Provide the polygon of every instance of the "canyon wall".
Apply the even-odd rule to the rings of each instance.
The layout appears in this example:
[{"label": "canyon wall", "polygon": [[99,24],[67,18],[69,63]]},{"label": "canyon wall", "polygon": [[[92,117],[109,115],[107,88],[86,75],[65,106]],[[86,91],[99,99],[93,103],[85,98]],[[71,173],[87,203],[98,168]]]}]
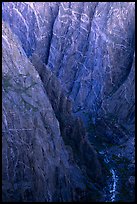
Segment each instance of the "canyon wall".
[{"label": "canyon wall", "polygon": [[[134,78],[135,72],[135,54],[134,50],[135,44],[134,34],[135,28],[135,2],[2,2],[2,9],[3,29],[2,33],[3,47],[3,77],[3,95],[2,99],[3,117],[3,201],[77,201],[81,200],[86,201],[92,201],[104,200],[102,187],[105,181],[104,168],[100,161],[100,156],[97,150],[96,141],[100,141],[100,144],[118,145],[116,149],[111,150],[116,154],[120,151],[126,158],[130,158],[130,166],[134,164],[134,156],[135,84]],[[129,171],[127,178],[134,177],[134,169],[131,175]],[[125,149],[121,151],[119,145],[125,145]]]}]

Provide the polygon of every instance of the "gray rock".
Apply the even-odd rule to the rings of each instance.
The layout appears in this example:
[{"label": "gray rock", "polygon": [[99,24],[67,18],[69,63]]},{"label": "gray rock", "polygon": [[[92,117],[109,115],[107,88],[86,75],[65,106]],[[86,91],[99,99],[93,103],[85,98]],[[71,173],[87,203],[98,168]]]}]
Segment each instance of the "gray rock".
[{"label": "gray rock", "polygon": [[[131,127],[133,130],[134,112],[134,68],[131,69],[133,63],[134,47],[134,2],[74,2],[50,2],[42,3],[36,2],[6,3],[3,3],[3,19],[8,22],[11,28],[18,36],[27,55],[29,56],[37,54],[43,62],[47,64],[52,71],[58,77],[65,92],[74,102],[72,107],[75,114],[81,117],[86,125],[88,122],[86,114],[91,115],[93,123],[98,118],[109,118],[110,114],[114,117],[117,117],[120,124],[125,126],[127,128]],[[132,87],[129,92],[129,87]]]},{"label": "gray rock", "polygon": [[97,181],[99,177],[101,182],[102,175],[101,172],[101,166],[99,163],[96,152],[93,147],[89,144],[87,133],[82,122],[80,118],[77,118],[73,116],[72,111],[72,107],[71,100],[68,99],[64,94],[61,85],[56,77],[42,62],[36,54],[31,60],[33,64],[38,71],[43,82],[46,91],[55,113],[60,125],[61,134],[64,140],[65,144],[71,146],[74,156],[75,159],[80,166],[85,165],[88,176]]},{"label": "gray rock", "polygon": [[[48,134],[55,135],[61,135],[65,144],[68,147],[70,155],[81,169],[84,169],[85,174],[90,178],[101,181],[102,176],[101,167],[98,160],[98,156],[88,140],[94,143],[93,137],[100,140],[100,144],[105,143],[125,146],[125,148],[120,148],[120,154],[131,159],[131,164],[134,159],[135,106],[135,55],[134,51],[135,43],[134,35],[135,27],[135,2],[2,2],[2,18],[10,27],[13,33],[18,36],[17,44],[21,44],[22,48],[17,45],[21,55],[26,56],[23,65],[21,57],[14,56],[15,60],[8,60],[8,66],[5,66],[5,72],[3,75],[3,87],[6,87],[3,93],[8,94],[8,99],[4,99],[8,104],[18,110],[18,116],[13,117],[16,122],[7,121],[6,114],[3,114],[4,125],[10,123],[12,129],[20,119],[20,111],[31,114],[39,112],[45,108],[41,96],[46,95],[46,102],[48,100],[52,110],[50,116],[47,114],[48,108],[39,116],[43,122]],[[24,65],[28,64],[29,60],[34,66],[35,73],[31,72],[28,76],[28,71],[24,73]],[[7,56],[10,49],[7,34],[3,36],[3,43],[7,50]],[[17,75],[11,70],[11,75],[6,75],[14,64],[19,65]],[[61,191],[54,193],[52,200],[58,200],[58,195],[62,194]],[[66,200],[71,196],[66,192],[59,199]],[[42,88],[37,88],[37,80],[32,79],[37,76],[39,78]],[[62,182],[61,186],[63,186],[64,177],[62,176],[59,182]],[[88,198],[92,200],[92,195],[87,193]],[[23,120],[27,125],[30,119]],[[13,72],[15,76],[15,80],[12,79]],[[28,130],[26,135],[31,135]],[[58,128],[53,122],[56,121]],[[37,120],[31,123],[38,123]],[[50,197],[50,190],[47,195]],[[117,150],[113,148],[115,154]],[[51,119],[47,120],[47,116]],[[29,195],[29,189],[27,194]]]},{"label": "gray rock", "polygon": [[89,197],[93,197],[92,190],[89,191],[86,186],[87,180],[86,182],[87,177],[82,172],[75,162],[72,156],[71,159],[65,146],[61,135],[60,126],[43,85],[38,73],[35,68],[29,60],[20,45],[18,38],[10,30],[7,25],[3,22],[2,27],[3,45],[2,56],[3,64],[2,68],[3,78],[3,98],[2,102],[3,114],[2,156],[2,179],[3,201],[10,202],[34,202],[38,201],[42,202],[61,201],[59,202],[68,201],[78,201],[82,199],[89,199]]}]

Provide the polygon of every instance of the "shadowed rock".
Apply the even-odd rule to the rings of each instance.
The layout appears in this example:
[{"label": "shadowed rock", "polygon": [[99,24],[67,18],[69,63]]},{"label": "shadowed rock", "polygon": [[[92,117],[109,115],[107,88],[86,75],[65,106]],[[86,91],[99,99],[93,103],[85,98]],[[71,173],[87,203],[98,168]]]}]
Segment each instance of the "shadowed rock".
[{"label": "shadowed rock", "polygon": [[[38,196],[40,201],[61,201],[78,200],[83,199],[83,201],[91,200],[96,201],[94,193],[100,191],[93,185],[89,191],[82,185],[87,185],[83,179],[88,180],[88,179],[101,184],[104,179],[97,154],[90,142],[96,146],[96,142],[93,142],[95,137],[100,140],[100,144],[104,143],[112,145],[118,145],[117,150],[112,147],[112,151],[125,153],[126,157],[132,157],[130,162],[133,163],[134,158],[135,98],[135,86],[134,75],[135,55],[134,51],[135,41],[134,37],[135,23],[135,2],[3,2],[2,7],[2,17],[4,21],[3,42],[4,55],[3,56],[3,122],[4,138],[10,138],[4,135],[10,135],[12,139],[8,145],[3,138],[4,147],[3,150],[4,177],[8,171],[4,181],[4,195],[8,192],[6,199],[30,200],[34,197],[33,201],[37,200],[35,196]],[[51,180],[34,181],[29,184],[31,190],[27,187],[26,193],[17,193],[16,189],[20,188],[25,189],[23,182],[14,186],[14,180],[9,188],[8,175],[9,172],[16,181],[16,172],[12,169],[18,169],[17,155],[19,150],[21,151],[20,159],[24,164],[20,163],[19,172],[26,171],[28,164],[27,156],[34,148],[36,153],[40,154],[38,147],[39,142],[41,148],[52,149],[52,155],[47,166],[51,167],[51,171],[56,172],[50,174],[50,170],[44,170]],[[34,145],[31,150],[26,151],[25,147],[19,149],[19,142],[14,146],[10,144],[20,136],[28,143]],[[34,190],[38,184],[38,189],[41,189],[45,182],[55,184],[47,190],[34,194]],[[39,165],[41,170],[45,156],[41,156],[41,160],[35,161],[35,154],[32,155],[33,166]],[[63,166],[50,164],[50,161],[58,160],[65,151],[68,156],[64,156],[62,161]],[[47,135],[51,144],[47,147],[46,145],[41,134]],[[59,149],[60,154],[56,157],[56,146],[60,140],[62,145]],[[78,177],[72,173],[75,168],[76,173],[77,165],[80,167]],[[124,184],[127,177],[135,176],[129,172],[123,180]],[[71,178],[70,185],[66,182],[64,171],[67,178]],[[24,175],[30,175],[30,173],[25,174],[21,173],[18,177],[24,179]],[[37,171],[35,167],[36,175],[42,177],[42,173]],[[125,145],[126,151],[120,149],[120,145]],[[50,140],[54,135],[59,141]],[[5,21],[9,26],[13,33],[5,26]],[[72,171],[70,162],[71,163],[75,163]],[[65,167],[68,161],[69,170]],[[35,138],[31,143],[30,138]],[[29,180],[35,180],[35,176]],[[56,191],[55,186],[60,190]],[[81,180],[77,185],[77,180]],[[16,37],[12,37],[16,33]],[[10,189],[14,189],[14,193]],[[130,197],[132,197],[132,191]]]},{"label": "shadowed rock", "polygon": [[[62,202],[64,201],[95,200],[100,198],[94,198],[101,195],[99,191],[96,187],[81,170],[74,161],[72,150],[66,148],[62,139],[60,129],[60,125],[56,117],[38,73],[28,59],[17,38],[3,22],[3,28],[2,32],[3,40],[3,49],[2,53],[3,67],[3,97],[2,101],[3,115],[3,129],[2,144],[3,142],[2,151],[3,156],[2,159],[2,179],[3,201],[9,202],[10,201],[15,202],[19,201],[23,202],[28,201],[34,202],[39,201],[44,202],[58,201]],[[94,154],[90,158],[94,158]],[[86,187],[90,184],[90,188]]]}]

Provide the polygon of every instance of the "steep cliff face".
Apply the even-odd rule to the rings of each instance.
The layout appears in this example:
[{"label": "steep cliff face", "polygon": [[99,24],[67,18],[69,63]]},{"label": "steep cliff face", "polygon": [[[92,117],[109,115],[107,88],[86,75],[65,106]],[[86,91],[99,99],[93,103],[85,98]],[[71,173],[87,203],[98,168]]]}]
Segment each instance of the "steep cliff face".
[{"label": "steep cliff face", "polygon": [[[35,2],[18,2],[16,3],[4,3],[3,8],[3,19],[9,23],[12,29],[18,36],[26,53],[33,60],[37,56],[46,64],[59,79],[66,95],[73,101],[72,109],[75,114],[81,117],[86,125],[88,125],[88,119],[91,118],[93,123],[98,123],[98,118],[101,119],[101,124],[106,117],[109,121],[110,115],[117,118],[121,125],[127,121],[127,115],[132,108],[132,114],[134,111],[134,96],[132,97],[131,102],[127,101],[129,75],[130,71],[133,79],[135,71],[131,71],[134,53],[134,2],[78,2],[47,2],[43,3]],[[114,101],[118,99],[120,95],[121,99],[126,102],[121,102],[116,105]],[[134,95],[134,84],[133,82],[132,94]],[[120,104],[125,108],[120,109]],[[126,122],[124,124],[126,127]]]},{"label": "steep cliff face", "polygon": [[95,151],[93,147],[89,142],[88,139],[88,135],[86,131],[80,118],[74,117],[72,114],[71,101],[65,96],[64,91],[61,86],[61,85],[55,75],[48,69],[47,68],[37,56],[33,59],[33,64],[38,71],[39,73],[44,86],[47,92],[48,96],[60,125],[60,128],[62,136],[66,145],[69,145],[72,149],[75,159],[79,165],[84,167],[85,168],[88,175],[90,177],[98,182],[99,178],[101,182],[101,165],[99,164],[97,156]]},{"label": "steep cliff face", "polygon": [[[15,80],[18,84],[12,85],[13,89],[9,88],[10,76],[3,75],[3,86],[8,86],[8,91],[12,90],[11,96],[3,100],[4,102],[15,96],[18,102],[23,103],[23,108],[30,107],[32,115],[33,105],[36,112],[34,119],[39,111],[44,109],[45,105],[45,101],[49,101],[47,107],[50,105],[55,123],[58,127],[49,121],[47,110],[36,117],[38,121],[43,121],[43,125],[48,123],[55,135],[57,131],[61,141],[65,143],[65,147],[60,147],[60,151],[65,151],[66,145],[73,156],[75,162],[80,168],[84,175],[93,181],[101,184],[105,176],[102,172],[102,167],[97,159],[102,149],[103,161],[106,156],[110,162],[108,166],[119,169],[122,172],[125,167],[127,169],[125,174],[119,173],[118,175],[122,181],[118,190],[120,193],[122,188],[131,188],[131,192],[126,192],[120,195],[118,200],[130,201],[134,200],[134,181],[134,144],[134,110],[135,112],[134,63],[135,58],[134,49],[134,38],[135,20],[134,13],[135,2],[9,2],[11,3],[3,2],[2,17],[4,21],[8,23],[13,33],[17,35],[19,40],[18,43],[23,47],[17,46],[18,49],[25,53],[20,53],[20,57],[17,57],[14,52],[11,58],[14,58],[9,66],[13,66],[12,62],[19,63],[19,58],[25,56],[25,66],[22,63],[18,70]],[[17,87],[24,78],[25,83],[31,79],[32,75],[38,76],[45,98],[43,98],[39,92],[36,101],[40,102],[39,106],[35,107],[36,104],[35,99],[37,90],[25,97],[25,99],[16,95],[15,90],[19,91]],[[26,76],[18,74],[29,63],[34,70]],[[5,44],[9,38],[6,33],[3,37]],[[32,79],[32,85],[36,86],[37,79]],[[20,114],[20,108],[19,113],[15,116],[16,120]],[[28,100],[32,100],[32,104],[28,104]],[[27,130],[26,137],[31,133]],[[114,155],[118,165],[114,161]],[[94,150],[93,145],[99,154]],[[3,92],[7,95],[7,90]],[[72,199],[69,193],[68,197]],[[62,199],[67,200],[64,196]],[[6,117],[4,113],[4,121]],[[25,89],[21,88],[22,92]],[[119,154],[121,158],[119,161]],[[36,74],[31,73],[34,71]],[[124,163],[125,159],[127,163]]]},{"label": "steep cliff face", "polygon": [[[93,194],[95,186],[87,180],[88,178],[86,177],[75,163],[71,149],[67,150],[62,139],[58,120],[57,120],[38,73],[35,68],[28,59],[25,53],[21,47],[20,43],[15,35],[13,35],[9,28],[3,22],[2,40],[3,38],[3,70],[3,100],[3,135],[2,140],[3,146],[2,151],[3,155],[2,162],[3,170],[2,168],[3,178],[3,201],[49,201],[71,201],[93,199]],[[88,182],[91,188],[87,189]]]},{"label": "steep cliff face", "polygon": [[[134,3],[124,2],[64,2],[42,3],[36,2],[20,3],[14,3],[4,4],[3,19],[9,22],[12,29],[19,37],[28,56],[35,54],[39,56],[42,61],[47,64],[60,80],[68,96],[70,96],[74,101],[73,111],[80,115],[84,118],[84,112],[92,113],[93,120],[96,119],[99,110],[104,108],[107,98],[110,98],[126,80],[132,66],[134,50]],[[6,14],[10,11],[10,15]],[[14,23],[18,21],[20,23]]]}]

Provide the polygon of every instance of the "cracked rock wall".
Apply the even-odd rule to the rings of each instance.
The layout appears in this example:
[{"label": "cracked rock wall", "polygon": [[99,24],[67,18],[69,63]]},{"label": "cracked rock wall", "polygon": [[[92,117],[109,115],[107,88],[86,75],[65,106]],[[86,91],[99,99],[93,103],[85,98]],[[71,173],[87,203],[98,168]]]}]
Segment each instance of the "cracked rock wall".
[{"label": "cracked rock wall", "polygon": [[[38,55],[43,62],[54,72],[61,82],[66,94],[74,101],[73,112],[81,116],[86,123],[87,117],[85,117],[85,112],[91,114],[93,121],[98,117],[98,113],[100,110],[104,110],[100,116],[103,117],[105,112],[108,112],[109,107],[104,105],[109,100],[113,101],[114,96],[123,83],[124,85],[122,89],[126,91],[127,84],[126,82],[132,66],[134,53],[134,2],[48,2],[43,3],[35,2],[18,2],[16,3],[5,3],[3,7],[3,19],[9,23],[13,31],[17,34],[21,41],[24,49],[28,56]],[[110,112],[115,115],[110,106]],[[126,92],[123,97],[126,99]],[[8,11],[11,15],[6,15]]]},{"label": "cracked rock wall", "polygon": [[[93,148],[88,142],[88,139],[82,139],[88,137],[91,141],[94,134],[108,142],[118,144],[134,138],[134,122],[135,100],[134,63],[135,59],[134,46],[135,42],[134,38],[135,22],[135,2],[2,2],[2,17],[4,22],[8,23],[12,32],[17,35],[22,47],[21,54],[26,55],[27,65],[29,58],[37,71],[35,75],[39,75],[43,88],[43,92],[46,96],[42,100],[48,99],[54,116],[54,120],[58,127],[51,128],[54,133],[57,131],[63,138],[65,145],[69,145],[70,151],[78,165],[85,171],[88,176],[97,180],[101,177],[101,168]],[[3,75],[3,82],[8,91],[12,91],[12,95],[5,99],[6,103],[10,100],[9,106],[12,106],[13,100],[20,111],[20,105],[16,103],[16,99],[20,101],[25,109],[27,108],[32,112],[37,110],[45,105],[41,102],[37,108],[37,98],[35,102],[36,95],[33,93],[33,99],[30,104],[30,95],[24,95],[24,88],[20,88],[23,93],[20,98],[15,94],[15,90],[19,92],[20,81],[22,77],[19,72],[17,78],[17,84],[10,84],[11,76]],[[24,76],[24,83],[28,83],[27,91],[34,86],[36,82],[31,79],[31,76]],[[18,65],[18,58],[14,52],[14,60],[10,57],[12,61],[7,63],[10,68],[15,60]],[[97,129],[91,134],[87,134],[88,126],[93,126]],[[8,39],[7,34],[3,36],[3,41],[8,44]],[[39,119],[47,123],[46,111],[43,119]],[[95,168],[91,165],[92,160],[95,162]],[[25,130],[29,136],[31,130]],[[5,113],[2,120],[6,121]],[[22,63],[18,70],[24,67]],[[127,146],[130,151],[132,147]],[[83,154],[85,148],[87,153]],[[7,90],[3,92],[7,95]],[[47,196],[46,200],[51,200]],[[90,154],[94,156],[91,159]],[[12,85],[13,89],[9,86]]]},{"label": "cracked rock wall", "polygon": [[2,26],[3,48],[2,52],[3,72],[2,80],[3,94],[2,103],[3,113],[3,125],[2,148],[2,176],[3,184],[2,188],[3,194],[3,201],[10,202],[20,201],[22,202],[29,201],[34,202],[39,201],[43,202],[58,201],[75,201],[87,199],[93,199],[93,195],[96,188],[91,182],[90,185],[90,192],[87,188],[88,183],[86,175],[84,175],[73,159],[73,155],[71,149],[67,149],[63,142],[60,130],[60,126],[51,105],[38,73],[34,67],[28,59],[17,38],[10,30],[7,25],[3,22]]}]

